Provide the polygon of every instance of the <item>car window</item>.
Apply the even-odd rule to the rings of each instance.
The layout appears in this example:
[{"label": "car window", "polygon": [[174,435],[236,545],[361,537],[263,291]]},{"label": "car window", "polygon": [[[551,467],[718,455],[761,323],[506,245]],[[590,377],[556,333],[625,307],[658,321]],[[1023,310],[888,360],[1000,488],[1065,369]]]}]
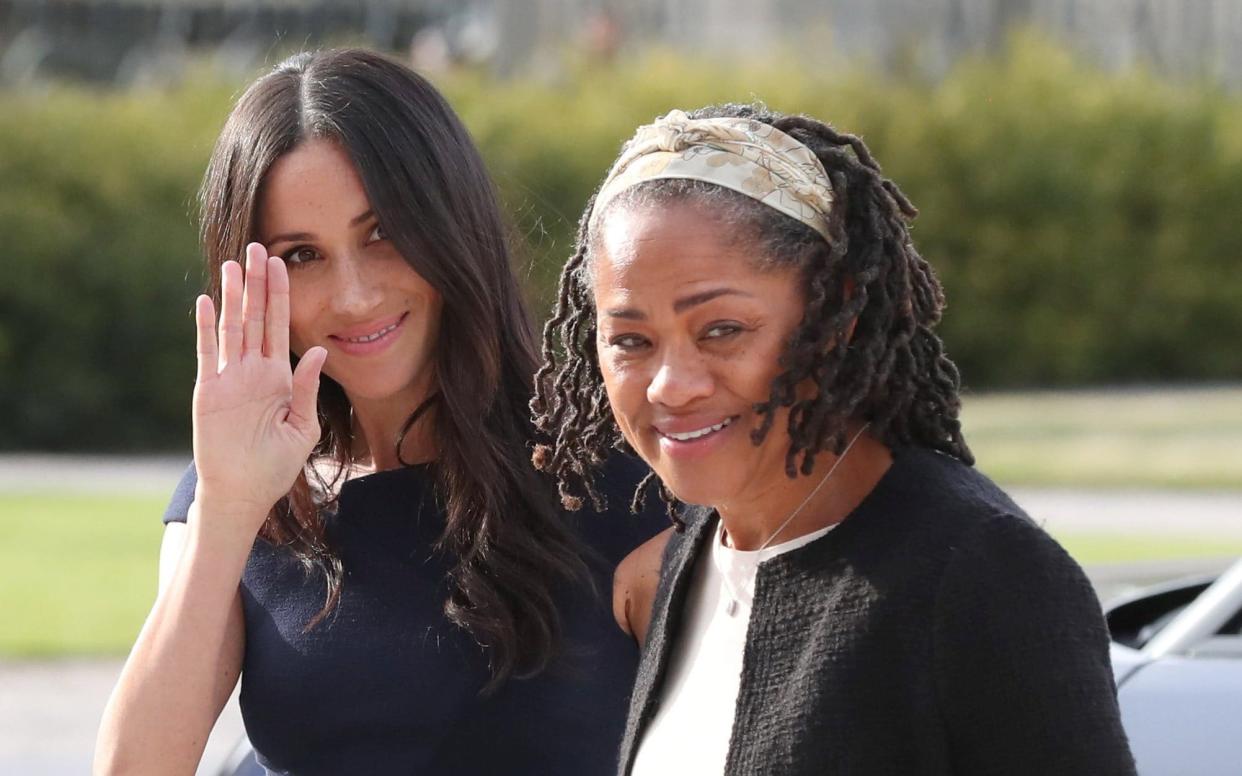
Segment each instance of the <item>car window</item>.
[{"label": "car window", "polygon": [[1234,614],[1232,618],[1225,623],[1218,632],[1218,635],[1225,636],[1242,636],[1242,608]]}]

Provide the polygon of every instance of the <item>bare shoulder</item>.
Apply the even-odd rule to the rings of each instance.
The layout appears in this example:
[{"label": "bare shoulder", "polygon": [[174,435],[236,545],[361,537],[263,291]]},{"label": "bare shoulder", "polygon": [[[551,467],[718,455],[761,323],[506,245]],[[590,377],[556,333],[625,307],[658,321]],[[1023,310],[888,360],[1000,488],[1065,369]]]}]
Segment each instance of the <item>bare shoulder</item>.
[{"label": "bare shoulder", "polygon": [[635,549],[621,561],[614,574],[613,595],[614,615],[620,627],[641,645],[645,638],[658,585],[664,551],[674,529],[670,527],[656,535]]}]

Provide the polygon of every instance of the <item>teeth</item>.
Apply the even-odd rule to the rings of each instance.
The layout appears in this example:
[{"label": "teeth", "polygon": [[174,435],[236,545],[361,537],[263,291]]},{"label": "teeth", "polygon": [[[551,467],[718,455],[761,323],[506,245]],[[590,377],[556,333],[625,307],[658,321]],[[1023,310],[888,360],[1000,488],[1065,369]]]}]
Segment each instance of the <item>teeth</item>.
[{"label": "teeth", "polygon": [[677,441],[688,441],[699,438],[723,429],[732,422],[732,418],[726,418],[725,420],[715,425],[694,431],[682,433],[665,433],[666,436]]},{"label": "teeth", "polygon": [[400,321],[391,325],[373,334],[356,338],[343,338],[345,341],[353,343],[367,343],[375,341],[398,328]]}]

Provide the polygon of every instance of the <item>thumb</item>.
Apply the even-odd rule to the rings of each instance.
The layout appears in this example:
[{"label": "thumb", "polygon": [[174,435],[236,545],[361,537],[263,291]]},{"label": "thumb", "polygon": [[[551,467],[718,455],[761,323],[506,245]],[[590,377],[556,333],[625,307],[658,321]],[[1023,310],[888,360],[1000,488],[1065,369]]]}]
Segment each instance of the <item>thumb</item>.
[{"label": "thumb", "polygon": [[317,425],[317,416],[316,405],[321,371],[327,357],[326,349],[318,345],[307,350],[299,360],[292,377],[292,392],[289,421],[300,429],[308,429]]}]

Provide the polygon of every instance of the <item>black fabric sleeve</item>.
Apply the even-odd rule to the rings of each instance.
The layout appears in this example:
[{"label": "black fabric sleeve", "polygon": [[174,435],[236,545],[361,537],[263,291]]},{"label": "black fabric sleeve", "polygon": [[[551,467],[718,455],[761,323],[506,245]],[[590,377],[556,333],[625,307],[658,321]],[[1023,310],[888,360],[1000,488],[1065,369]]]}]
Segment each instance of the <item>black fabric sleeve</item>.
[{"label": "black fabric sleeve", "polygon": [[175,522],[186,523],[189,508],[194,499],[197,478],[195,466],[192,462],[183,475],[175,489],[162,518],[164,524]]},{"label": "black fabric sleeve", "polygon": [[1109,637],[1099,602],[1083,571],[1053,539],[1027,519],[998,513],[969,531],[958,544],[946,570],[937,599],[933,639],[936,690],[944,715],[956,773],[1046,776],[1134,776],[1135,767],[1121,723],[1109,654]]}]

